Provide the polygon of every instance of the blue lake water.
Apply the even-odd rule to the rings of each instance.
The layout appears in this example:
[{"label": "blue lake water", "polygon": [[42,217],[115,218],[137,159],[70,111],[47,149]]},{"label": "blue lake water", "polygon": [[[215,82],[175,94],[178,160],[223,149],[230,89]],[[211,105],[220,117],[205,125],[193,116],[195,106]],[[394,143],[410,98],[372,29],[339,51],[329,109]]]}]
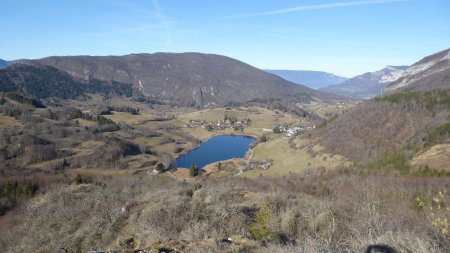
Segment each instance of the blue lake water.
[{"label": "blue lake water", "polygon": [[210,163],[233,158],[243,158],[248,150],[250,146],[255,140],[255,138],[246,136],[234,135],[223,135],[219,136],[216,136],[202,143],[196,148],[190,151],[186,154],[179,157],[176,161],[176,167],[188,168],[192,167],[191,166],[194,162],[197,168],[201,168]]}]

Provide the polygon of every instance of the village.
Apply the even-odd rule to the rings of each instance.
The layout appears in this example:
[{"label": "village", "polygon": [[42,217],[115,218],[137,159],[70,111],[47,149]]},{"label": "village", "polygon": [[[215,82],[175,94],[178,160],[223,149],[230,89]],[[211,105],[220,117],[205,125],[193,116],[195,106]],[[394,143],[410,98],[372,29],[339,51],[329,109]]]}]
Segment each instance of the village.
[{"label": "village", "polygon": [[189,123],[185,124],[184,127],[189,128],[193,128],[200,127],[205,129],[209,131],[218,130],[223,130],[229,128],[233,129],[237,131],[239,130],[243,131],[243,129],[251,124],[251,120],[248,118],[243,120],[239,120],[236,118],[225,115],[222,120],[219,120],[215,122],[214,121],[198,120],[190,120]]},{"label": "village", "polygon": [[[196,119],[188,120],[190,121],[183,126],[186,128],[194,128],[198,127],[203,128],[209,131],[217,130],[232,129],[236,131],[241,130],[242,132],[244,128],[251,125],[251,119],[248,118],[240,120],[234,117],[230,117],[225,115],[222,120],[214,121],[208,121],[200,119]],[[309,131],[315,129],[315,125],[303,127],[304,126],[299,126],[289,127],[286,123],[281,125],[277,126],[272,129],[263,129],[263,131],[276,133],[277,134],[281,134],[285,137],[290,137],[299,134],[304,131]]]},{"label": "village", "polygon": [[291,128],[286,124],[282,124],[284,125],[276,126],[272,131],[275,133],[281,134],[285,137],[289,137],[294,136],[301,133],[305,131],[309,131],[315,129],[315,125],[311,126],[305,127],[296,126]]}]

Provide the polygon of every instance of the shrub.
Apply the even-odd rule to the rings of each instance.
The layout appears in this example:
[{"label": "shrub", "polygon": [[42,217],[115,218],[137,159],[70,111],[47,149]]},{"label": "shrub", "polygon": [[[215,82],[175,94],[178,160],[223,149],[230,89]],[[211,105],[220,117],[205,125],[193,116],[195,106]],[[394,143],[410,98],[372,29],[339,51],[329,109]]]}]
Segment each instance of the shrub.
[{"label": "shrub", "polygon": [[441,142],[444,139],[449,137],[450,135],[450,123],[446,123],[446,124],[440,126],[432,130],[428,135],[424,144],[424,146],[425,148],[430,147]]},{"label": "shrub", "polygon": [[160,163],[158,163],[156,167],[156,170],[161,173],[162,172],[164,171],[164,164]]},{"label": "shrub", "polygon": [[265,206],[262,206],[258,211],[256,216],[256,220],[254,224],[248,229],[250,233],[254,239],[260,241],[264,241],[269,240],[272,236],[272,234],[268,227],[268,223],[271,217],[271,213],[269,209]]},{"label": "shrub", "polygon": [[85,175],[77,174],[75,178],[75,183],[78,184],[89,184],[93,182],[93,178],[91,176]]},{"label": "shrub", "polygon": [[382,157],[374,162],[370,163],[368,166],[369,170],[378,171],[382,170],[383,171],[391,171],[395,170],[400,172],[401,175],[405,175],[409,173],[411,167],[408,159],[403,154],[396,152],[392,152],[394,153],[387,154]]},{"label": "shrub", "polygon": [[448,196],[446,196],[446,190],[441,191],[433,197],[431,202],[427,211],[427,216],[433,226],[437,228],[449,241],[450,239],[450,204],[446,201],[448,201]]},{"label": "shrub", "polygon": [[280,134],[281,132],[280,128],[277,126],[273,128],[273,132],[277,134]]},{"label": "shrub", "polygon": [[[266,135],[262,135],[260,139],[260,142],[266,142],[267,140]],[[278,130],[280,129],[278,128],[277,128]]]}]

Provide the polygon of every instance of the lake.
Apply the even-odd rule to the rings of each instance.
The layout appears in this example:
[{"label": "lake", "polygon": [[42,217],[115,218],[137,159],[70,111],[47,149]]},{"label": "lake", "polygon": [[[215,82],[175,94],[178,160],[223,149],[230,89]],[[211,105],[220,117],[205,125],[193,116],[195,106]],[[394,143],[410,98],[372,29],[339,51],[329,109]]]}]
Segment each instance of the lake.
[{"label": "lake", "polygon": [[247,136],[237,135],[222,135],[213,137],[206,141],[201,143],[198,147],[190,151],[186,154],[179,157],[176,161],[176,167],[190,168],[193,162],[195,163],[197,168],[201,168],[208,164],[219,161],[226,160],[233,158],[243,158],[248,150],[250,146],[255,140],[255,138]]}]

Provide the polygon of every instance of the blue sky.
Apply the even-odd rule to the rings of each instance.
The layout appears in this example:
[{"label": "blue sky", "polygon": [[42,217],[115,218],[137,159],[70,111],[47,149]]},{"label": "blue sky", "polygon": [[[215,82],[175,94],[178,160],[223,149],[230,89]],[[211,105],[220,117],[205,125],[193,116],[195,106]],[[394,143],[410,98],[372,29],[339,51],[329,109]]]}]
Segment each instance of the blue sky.
[{"label": "blue sky", "polygon": [[0,58],[9,60],[23,58],[33,59],[54,55],[121,55],[133,53],[174,52],[198,52],[222,54],[238,59],[260,68],[322,70],[349,77],[366,72],[380,69],[386,65],[408,65],[430,54],[450,47],[450,0],[444,0],[220,0],[0,0],[1,24]]}]

